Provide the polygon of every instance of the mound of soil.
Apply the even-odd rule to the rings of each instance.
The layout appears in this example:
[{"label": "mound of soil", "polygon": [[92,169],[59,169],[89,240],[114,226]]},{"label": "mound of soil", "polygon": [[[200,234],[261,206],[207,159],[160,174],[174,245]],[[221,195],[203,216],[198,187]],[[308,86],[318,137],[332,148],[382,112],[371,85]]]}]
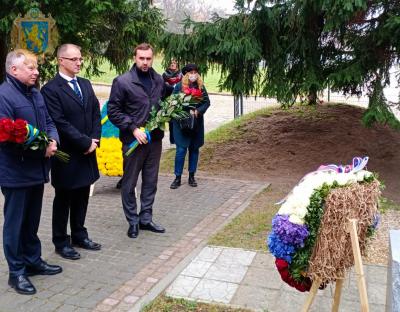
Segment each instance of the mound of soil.
[{"label": "mound of soil", "polygon": [[369,156],[368,170],[378,173],[380,178],[386,186],[383,196],[400,204],[400,194],[399,190],[400,182],[400,132],[383,125],[376,125],[371,128],[365,128],[361,121],[363,108],[344,105],[321,105],[316,108],[304,107],[293,108],[287,111],[278,110],[260,116],[238,127],[237,131],[242,132],[239,138],[218,146],[210,144],[205,144],[200,160],[200,170],[237,178],[263,180],[275,183],[297,183],[299,179],[307,173],[316,169],[321,164],[350,164],[353,157],[358,156]]}]

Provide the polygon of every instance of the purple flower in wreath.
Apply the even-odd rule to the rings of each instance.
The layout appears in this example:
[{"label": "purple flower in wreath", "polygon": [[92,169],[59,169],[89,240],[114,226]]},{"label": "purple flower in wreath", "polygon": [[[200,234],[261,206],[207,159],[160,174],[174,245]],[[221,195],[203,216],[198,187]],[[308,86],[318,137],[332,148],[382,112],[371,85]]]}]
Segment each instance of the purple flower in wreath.
[{"label": "purple flower in wreath", "polygon": [[378,211],[374,216],[372,227],[375,229],[377,229],[377,227],[378,227],[381,220],[381,217]]},{"label": "purple flower in wreath", "polygon": [[282,242],[286,244],[293,245],[296,247],[303,247],[305,239],[309,236],[309,232],[306,225],[295,224],[289,221],[289,216],[285,215],[276,215],[272,221],[272,228],[273,232],[277,235]]},{"label": "purple flower in wreath", "polygon": [[280,240],[280,238],[273,232],[272,231],[268,237],[268,247],[270,251],[276,258],[280,258],[283,259],[289,263],[291,263],[292,257],[292,256],[295,252],[295,248],[293,245],[287,244]]}]

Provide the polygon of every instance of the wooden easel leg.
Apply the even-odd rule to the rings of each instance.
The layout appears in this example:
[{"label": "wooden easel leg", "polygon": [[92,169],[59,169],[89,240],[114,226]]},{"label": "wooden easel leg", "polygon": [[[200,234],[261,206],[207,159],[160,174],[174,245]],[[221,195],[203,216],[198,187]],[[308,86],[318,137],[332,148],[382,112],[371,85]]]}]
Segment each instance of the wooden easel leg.
[{"label": "wooden easel leg", "polygon": [[339,311],[339,307],[341,295],[342,290],[344,281],[344,279],[337,279],[336,282],[335,288],[334,299],[332,309],[331,311],[333,312],[337,312]]},{"label": "wooden easel leg", "polygon": [[357,230],[357,219],[349,219],[349,230],[351,237],[352,246],[354,258],[355,268],[357,276],[357,281],[359,292],[361,307],[361,312],[369,312],[368,298],[367,293],[365,278],[364,272],[363,270],[361,254],[360,250],[358,237]]},{"label": "wooden easel leg", "polygon": [[316,295],[318,289],[321,283],[321,281],[319,280],[315,280],[313,283],[306,301],[303,306],[301,312],[308,312],[313,302]]}]

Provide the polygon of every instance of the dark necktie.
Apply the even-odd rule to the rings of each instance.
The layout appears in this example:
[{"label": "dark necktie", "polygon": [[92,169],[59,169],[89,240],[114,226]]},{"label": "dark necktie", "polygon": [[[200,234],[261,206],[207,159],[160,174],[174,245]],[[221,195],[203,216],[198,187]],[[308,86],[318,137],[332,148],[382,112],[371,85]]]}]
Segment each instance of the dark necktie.
[{"label": "dark necktie", "polygon": [[73,79],[69,81],[73,84],[73,87],[74,91],[81,101],[83,102],[83,97],[81,91],[79,89],[78,84],[76,79]]}]

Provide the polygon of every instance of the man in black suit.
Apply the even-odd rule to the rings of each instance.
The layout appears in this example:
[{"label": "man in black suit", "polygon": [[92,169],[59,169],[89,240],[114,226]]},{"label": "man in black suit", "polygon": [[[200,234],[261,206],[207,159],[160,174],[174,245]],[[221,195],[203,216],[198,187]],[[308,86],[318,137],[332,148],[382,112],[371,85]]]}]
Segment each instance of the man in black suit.
[{"label": "man in black suit", "polygon": [[[173,88],[166,85],[160,75],[156,73],[152,67],[153,57],[153,48],[148,43],[143,43],[135,48],[134,53],[135,63],[130,71],[114,79],[108,104],[108,114],[110,121],[120,129],[120,137],[123,147],[123,174],[121,192],[124,212],[129,225],[127,236],[135,239],[139,233],[139,229],[160,233],[166,232],[163,227],[153,222],[153,213],[152,209],[157,189],[158,173],[164,133],[160,129],[156,129],[151,132],[151,143],[148,144],[147,135],[140,128],[145,126],[153,106],[159,107],[160,99],[170,95]],[[142,172],[141,200],[141,210],[138,214],[135,192],[138,176]],[[140,145],[130,156],[125,156],[131,142],[136,139]]]},{"label": "man in black suit", "polygon": [[[76,76],[80,71],[83,60],[79,46],[71,44],[63,44],[58,49],[57,53],[59,73],[41,89],[49,112],[57,128],[60,138],[60,149],[71,155],[69,163],[64,163],[56,159],[52,160],[51,177],[51,182],[55,189],[55,197],[53,203],[52,230],[52,238],[56,251],[61,257],[74,260],[79,259],[80,255],[72,246],[76,246],[90,250],[101,250],[101,245],[89,239],[87,230],[84,226],[89,197],[90,185],[99,178],[95,149],[99,146],[99,141],[101,134],[101,119],[99,103],[88,80]],[[70,215],[71,238],[67,233],[68,215]]]}]

